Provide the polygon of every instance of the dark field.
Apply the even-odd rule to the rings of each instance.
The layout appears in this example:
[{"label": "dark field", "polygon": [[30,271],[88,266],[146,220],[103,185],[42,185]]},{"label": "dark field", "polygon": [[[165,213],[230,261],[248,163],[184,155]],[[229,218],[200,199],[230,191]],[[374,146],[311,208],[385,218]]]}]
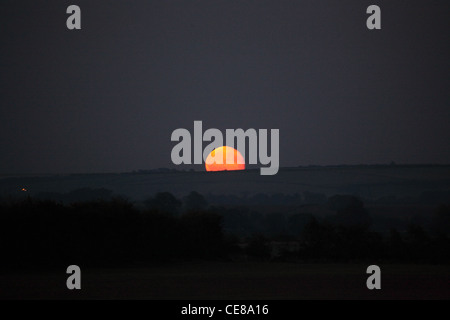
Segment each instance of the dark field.
[{"label": "dark field", "polygon": [[380,264],[381,272],[381,290],[369,290],[366,286],[366,269],[369,264],[317,264],[234,262],[200,262],[196,263],[183,263],[133,268],[111,269],[86,269],[82,267],[81,290],[70,291],[66,287],[67,276],[63,267],[60,271],[47,272],[33,271],[28,273],[22,272],[9,272],[0,274],[0,299],[179,299],[183,300],[210,299],[228,300],[239,299],[271,300],[278,299],[294,300],[301,299],[450,299],[450,274],[448,265]]}]

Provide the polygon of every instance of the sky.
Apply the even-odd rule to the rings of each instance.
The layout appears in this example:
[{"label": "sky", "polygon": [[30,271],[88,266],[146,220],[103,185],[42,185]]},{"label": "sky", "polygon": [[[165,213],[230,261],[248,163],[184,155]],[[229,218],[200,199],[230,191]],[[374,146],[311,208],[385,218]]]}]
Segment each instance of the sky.
[{"label": "sky", "polygon": [[[3,0],[0,16],[0,174],[123,172],[160,167],[203,170],[203,166],[174,166],[169,155],[175,144],[169,139],[176,128],[185,128],[193,132],[194,120],[203,120],[203,128],[234,129],[280,129],[280,166],[399,163],[450,163],[450,102],[448,1],[279,1],[249,0],[109,1]],[[381,9],[381,30],[368,30],[366,7],[376,3]],[[81,30],[68,30],[66,8],[74,3],[81,8]]]}]

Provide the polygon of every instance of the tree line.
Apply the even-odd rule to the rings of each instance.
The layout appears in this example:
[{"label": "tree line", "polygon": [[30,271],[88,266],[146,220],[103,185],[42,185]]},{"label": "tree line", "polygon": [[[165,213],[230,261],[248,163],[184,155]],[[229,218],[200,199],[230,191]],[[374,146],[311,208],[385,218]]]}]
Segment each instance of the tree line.
[{"label": "tree line", "polygon": [[[69,204],[50,200],[41,200],[28,197],[24,199],[0,201],[0,247],[2,254],[2,267],[6,268],[46,266],[65,264],[115,265],[164,261],[228,259],[238,255],[260,260],[281,259],[317,261],[349,261],[371,259],[398,261],[450,262],[450,207],[445,205],[438,208],[435,216],[436,228],[434,233],[428,232],[419,225],[411,224],[405,232],[400,232],[393,227],[387,235],[371,231],[371,217],[359,198],[351,196],[336,196],[328,198],[328,207],[335,213],[326,219],[309,215],[301,217],[288,233],[251,234],[245,237],[230,233],[224,226],[229,212],[223,208],[209,206],[204,197],[194,191],[181,201],[169,193],[163,192],[149,198],[141,208],[123,198],[74,202]],[[282,252],[274,258],[272,252],[274,242],[295,243],[297,250]],[[269,224],[277,221],[268,219]]]}]

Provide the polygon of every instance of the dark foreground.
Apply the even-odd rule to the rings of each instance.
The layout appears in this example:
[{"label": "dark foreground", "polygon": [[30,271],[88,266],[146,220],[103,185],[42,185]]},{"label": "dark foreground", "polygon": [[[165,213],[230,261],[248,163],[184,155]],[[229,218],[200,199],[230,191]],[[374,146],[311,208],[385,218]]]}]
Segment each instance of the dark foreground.
[{"label": "dark foreground", "polygon": [[450,299],[450,277],[449,266],[445,265],[380,264],[381,272],[381,290],[369,290],[366,286],[367,275],[366,270],[368,265],[358,264],[315,264],[236,262],[201,262],[199,263],[184,263],[133,268],[109,269],[95,269],[85,270],[82,265],[81,290],[70,291],[66,287],[67,276],[63,267],[61,271],[2,272],[0,276],[0,299],[180,299],[184,300],[211,299],[229,300],[244,299],[260,300],[295,299]]}]

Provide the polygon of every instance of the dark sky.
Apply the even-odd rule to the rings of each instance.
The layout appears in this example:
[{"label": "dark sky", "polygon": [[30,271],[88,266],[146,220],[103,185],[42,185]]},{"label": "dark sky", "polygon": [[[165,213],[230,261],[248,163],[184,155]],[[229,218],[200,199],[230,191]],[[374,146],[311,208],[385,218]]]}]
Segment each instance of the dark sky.
[{"label": "dark sky", "polygon": [[[0,173],[62,173],[127,171],[163,167],[174,167],[169,156],[174,143],[170,141],[171,131],[183,127],[193,131],[193,120],[202,120],[205,128],[280,128],[280,162],[282,166],[375,163],[450,163],[449,22],[449,1],[264,1],[260,0],[100,1],[30,1],[2,1],[0,16]],[[372,32],[366,28],[366,8],[371,4],[380,5],[382,13],[382,30]],[[72,4],[80,5],[82,13],[82,31],[69,31],[66,27],[66,8]]]}]

